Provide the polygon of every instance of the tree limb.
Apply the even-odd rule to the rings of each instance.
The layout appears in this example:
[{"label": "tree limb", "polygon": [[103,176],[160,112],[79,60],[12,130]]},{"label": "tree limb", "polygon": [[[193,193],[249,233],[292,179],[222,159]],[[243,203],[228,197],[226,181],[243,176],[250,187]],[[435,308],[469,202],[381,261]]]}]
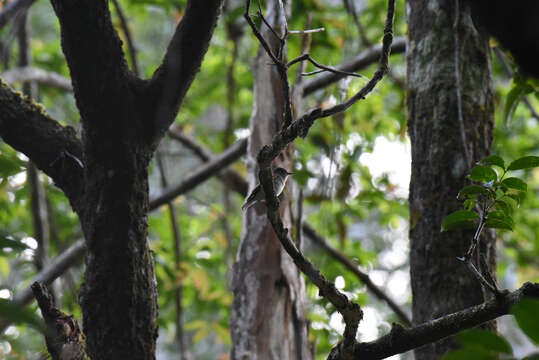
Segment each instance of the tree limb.
[{"label": "tree limb", "polygon": [[153,210],[160,206],[165,204],[179,195],[188,191],[199,185],[199,184],[215,175],[221,170],[237,160],[242,155],[245,153],[247,144],[247,139],[241,139],[224,152],[196,170],[192,172],[177,184],[163,189],[159,195],[150,199],[150,210]]},{"label": "tree limb", "polygon": [[302,227],[305,234],[317,245],[329,254],[332,258],[340,263],[357,276],[360,281],[377,297],[388,304],[388,305],[403,322],[406,325],[411,325],[411,321],[409,317],[390,297],[371,281],[369,275],[361,271],[355,263],[339,251],[331,246],[328,241],[317,233],[308,223],[304,223]]},{"label": "tree limb", "polygon": [[53,360],[83,360],[88,358],[85,352],[85,339],[74,317],[66,314],[56,308],[52,296],[45,285],[41,283],[34,282],[31,287],[45,321],[46,329],[45,337],[48,350]]},{"label": "tree limb", "polygon": [[174,35],[169,44],[162,63],[152,77],[146,96],[152,104],[149,118],[152,123],[152,134],[151,138],[154,142],[159,140],[172,123],[179,109],[185,95],[201,65],[204,56],[208,48],[212,34],[217,22],[223,0],[209,0],[203,1],[189,0],[182,20],[177,27]]},{"label": "tree limb", "polygon": [[[390,333],[372,342],[364,343],[359,343],[354,346],[354,359],[381,359],[419,347],[455,334],[462,330],[476,326],[492,320],[503,315],[509,314],[511,307],[517,304],[525,297],[531,297],[539,299],[539,284],[526,282],[519,290],[505,293],[498,298],[427,322],[409,329],[405,329],[398,325],[394,324]],[[338,359],[339,357],[333,358],[328,359]]]},{"label": "tree limb", "polygon": [[3,80],[9,84],[20,82],[33,82],[53,86],[62,90],[71,92],[73,89],[71,84],[71,80],[59,74],[34,67],[26,66],[28,67],[20,67],[9,70],[0,75]]},{"label": "tree limb", "polygon": [[118,16],[123,31],[127,42],[128,50],[132,63],[133,71],[137,77],[140,75],[137,56],[137,52],[128,24],[127,20],[120,5],[118,0],[112,0]]},{"label": "tree limb", "polygon": [[27,156],[43,171],[52,178],[56,185],[62,189],[70,201],[75,211],[81,210],[79,202],[82,195],[83,187],[82,145],[73,128],[69,126],[63,126],[48,116],[40,105],[36,104],[29,99],[10,89],[3,81],[0,85],[0,106],[2,110],[0,117],[0,135],[4,141],[14,148]]}]

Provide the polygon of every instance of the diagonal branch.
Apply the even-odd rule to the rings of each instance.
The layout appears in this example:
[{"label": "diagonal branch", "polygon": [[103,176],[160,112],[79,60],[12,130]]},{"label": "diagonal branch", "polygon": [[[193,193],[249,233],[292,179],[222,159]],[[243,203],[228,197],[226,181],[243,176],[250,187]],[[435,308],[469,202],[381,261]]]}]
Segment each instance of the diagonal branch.
[{"label": "diagonal branch", "polygon": [[25,154],[43,171],[52,178],[56,185],[62,189],[70,201],[76,213],[81,210],[80,204],[83,188],[82,144],[75,131],[72,127],[61,125],[46,114],[42,107],[12,91],[6,84],[0,82],[0,106],[2,110],[0,117],[0,137],[13,148]]},{"label": "diagonal branch", "polygon": [[[384,292],[371,281],[368,275],[360,271],[354,263],[348,258],[331,247],[326,239],[319,235],[309,223],[302,221],[302,230],[312,241],[318,245],[337,261],[354,273],[367,288],[370,291],[381,300],[386,302],[388,305],[405,324],[409,325],[411,322],[405,312]],[[169,131],[169,135],[174,139],[180,142],[185,146],[192,150],[202,161],[208,162],[216,156],[210,150],[199,143],[193,138],[185,134],[177,127],[173,126]],[[248,185],[241,175],[232,169],[225,169],[219,177],[227,186],[241,195],[246,198]],[[152,207],[152,202],[149,206]]]},{"label": "diagonal branch", "polygon": [[360,281],[377,297],[388,304],[388,305],[403,322],[406,325],[411,325],[411,321],[409,317],[390,297],[371,281],[370,276],[359,269],[357,264],[352,261],[341,252],[331,246],[327,240],[321,236],[308,224],[304,223],[302,227],[305,234],[317,245],[327,252],[332,258],[340,263],[357,276]]},{"label": "diagonal branch", "polygon": [[112,0],[122,28],[125,37],[127,42],[128,50],[132,62],[133,70],[134,74],[138,77],[140,74],[138,63],[137,52],[131,33],[129,29],[128,23],[121,6],[118,0]]},{"label": "diagonal branch", "polygon": [[[380,58],[382,51],[382,44],[377,44],[370,47],[355,57],[342,63],[335,69],[345,72],[356,72],[374,63]],[[338,81],[347,75],[342,74],[330,73],[326,73],[318,76],[311,80],[305,82],[304,87],[304,96],[311,94],[316,91],[326,87],[333,83]],[[406,38],[404,35],[399,37],[395,38],[391,46],[390,53],[393,55],[403,53],[406,48]]]},{"label": "diagonal branch", "polygon": [[160,194],[150,199],[150,210],[153,210],[167,203],[181,194],[187,192],[206,180],[212,177],[227,166],[236,161],[239,157],[245,153],[247,145],[247,139],[243,139],[237,142],[224,152],[196,170],[192,172],[176,185],[170,186],[162,190]]},{"label": "diagonal branch", "polygon": [[359,343],[354,346],[354,359],[382,359],[400,353],[414,349],[426,344],[437,341],[457,333],[462,330],[476,326],[492,320],[509,313],[511,307],[517,304],[525,297],[539,298],[539,283],[532,284],[528,282],[516,291],[506,293],[498,298],[427,322],[409,329],[405,329],[400,326],[394,324],[390,333],[372,342],[366,343]]},{"label": "diagonal branch", "polygon": [[162,63],[152,77],[148,91],[148,97],[151,103],[152,113],[150,117],[152,124],[152,137],[153,141],[159,140],[172,123],[179,109],[185,95],[201,65],[204,56],[208,48],[212,34],[217,22],[223,0],[209,0],[203,1],[189,0],[182,20],[178,26],[173,37],[170,42]]}]

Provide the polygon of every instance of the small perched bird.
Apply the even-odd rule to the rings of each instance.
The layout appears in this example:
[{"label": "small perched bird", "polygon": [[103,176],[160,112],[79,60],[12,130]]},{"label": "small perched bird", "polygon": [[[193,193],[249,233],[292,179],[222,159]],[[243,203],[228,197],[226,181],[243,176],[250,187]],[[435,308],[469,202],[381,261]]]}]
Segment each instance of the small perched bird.
[{"label": "small perched bird", "polygon": [[[279,167],[274,170],[273,175],[273,186],[276,196],[280,195],[284,188],[289,175],[294,174],[289,172],[285,168]],[[242,206],[242,210],[245,210],[259,201],[265,201],[265,194],[261,184],[258,184],[248,196],[245,202]]]}]

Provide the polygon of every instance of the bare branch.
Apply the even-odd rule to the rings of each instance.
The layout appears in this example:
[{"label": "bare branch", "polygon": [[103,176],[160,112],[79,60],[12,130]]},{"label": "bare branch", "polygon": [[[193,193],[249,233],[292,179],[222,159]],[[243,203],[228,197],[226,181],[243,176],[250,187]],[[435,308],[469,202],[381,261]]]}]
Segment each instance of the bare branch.
[{"label": "bare branch", "polygon": [[46,330],[45,337],[48,350],[53,360],[74,359],[86,359],[88,358],[85,352],[85,339],[74,317],[66,314],[59,310],[55,307],[53,298],[44,284],[38,282],[34,282],[31,287],[46,324]]},{"label": "bare branch", "polygon": [[[345,72],[356,72],[378,61],[382,52],[382,45],[378,44],[372,46],[354,58],[344,62],[340,65],[336,67],[337,70]],[[336,82],[345,77],[345,75],[331,73],[327,73],[313,79],[305,82],[304,87],[304,96],[308,95],[333,83]],[[403,53],[406,48],[406,37],[402,36],[394,39],[393,44],[392,42],[390,53],[393,55]]]},{"label": "bare branch", "polygon": [[243,139],[237,142],[224,152],[196,170],[192,172],[179,183],[175,185],[163,189],[159,195],[150,199],[150,210],[153,210],[166,203],[183,193],[189,191],[201,183],[215,175],[221,170],[236,161],[239,157],[245,153],[247,144],[247,139]]},{"label": "bare branch", "polygon": [[355,263],[339,251],[331,246],[329,242],[315,231],[310,225],[305,223],[303,226],[304,233],[317,245],[327,252],[332,258],[340,263],[357,276],[360,281],[366,286],[368,290],[381,300],[387,303],[388,305],[403,322],[406,325],[411,325],[411,321],[409,317],[390,297],[371,281],[369,275],[361,271]]},{"label": "bare branch", "polygon": [[56,185],[62,189],[70,201],[75,211],[81,210],[79,202],[82,194],[83,182],[82,153],[82,145],[74,129],[68,126],[64,127],[47,115],[41,106],[13,91],[5,83],[0,83],[0,105],[3,110],[0,116],[0,137],[13,148],[25,154],[43,171],[53,179]]},{"label": "bare branch", "polygon": [[137,51],[132,38],[131,32],[129,28],[127,20],[119,3],[118,0],[112,0],[118,16],[119,17],[121,26],[123,31],[126,38],[128,49],[132,63],[134,73],[138,77],[140,74],[137,57]]},{"label": "bare branch", "polygon": [[169,45],[162,63],[153,75],[147,95],[152,103],[153,112],[150,116],[153,127],[152,139],[155,141],[160,139],[172,123],[179,109],[185,95],[201,65],[204,56],[208,48],[212,34],[217,22],[223,0],[209,0],[205,1],[189,0],[182,20],[178,26],[174,35]]},{"label": "bare branch", "polygon": [[289,29],[288,34],[295,35],[300,34],[300,35],[304,34],[308,34],[313,33],[325,31],[325,28],[323,27],[319,28],[303,30],[290,30]]},{"label": "bare branch", "polygon": [[0,76],[6,83],[11,84],[21,82],[34,82],[45,85],[49,85],[69,92],[73,91],[71,80],[59,74],[34,67],[26,67],[14,68],[3,73]]},{"label": "bare branch", "polygon": [[462,330],[476,326],[492,320],[509,313],[511,307],[517,304],[525,297],[539,298],[539,283],[534,284],[527,282],[519,289],[513,292],[507,292],[498,298],[427,322],[409,329],[405,329],[398,325],[394,324],[390,333],[372,342],[356,344],[354,348],[354,359],[382,359],[400,353],[414,349],[426,344],[437,341],[457,333]]}]

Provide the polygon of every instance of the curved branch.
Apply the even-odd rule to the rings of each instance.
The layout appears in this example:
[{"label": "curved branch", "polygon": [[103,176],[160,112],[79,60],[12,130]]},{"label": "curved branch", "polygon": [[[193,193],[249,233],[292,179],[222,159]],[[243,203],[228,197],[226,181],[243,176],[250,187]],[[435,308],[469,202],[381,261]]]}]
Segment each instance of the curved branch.
[{"label": "curved branch", "polygon": [[455,334],[462,330],[476,326],[492,320],[509,313],[511,307],[519,303],[525,296],[539,299],[539,283],[534,284],[527,282],[519,289],[513,292],[508,292],[498,298],[427,322],[409,329],[405,329],[398,325],[394,324],[390,333],[372,342],[366,343],[359,343],[354,346],[354,359],[381,359],[416,348],[429,343],[434,342]]},{"label": "curved branch", "polygon": [[151,112],[149,118],[152,123],[152,142],[158,141],[170,126],[176,116],[184,97],[201,65],[204,56],[208,48],[220,11],[223,0],[208,0],[204,1],[194,0],[188,0],[185,14],[169,44],[162,63],[152,77],[147,96],[151,103]]},{"label": "curved branch", "polygon": [[13,91],[4,83],[0,81],[0,106],[2,110],[0,114],[0,137],[13,148],[25,154],[44,172],[52,178],[57,186],[61,188],[70,201],[73,208],[77,213],[81,208],[79,203],[83,190],[83,180],[82,145],[73,128],[69,126],[63,126],[48,116],[41,106]]},{"label": "curved branch", "polygon": [[[346,61],[335,68],[338,70],[344,72],[356,72],[378,61],[382,53],[382,44],[377,44],[370,47],[354,58]],[[347,76],[345,74],[333,73],[325,73],[311,80],[305,82],[303,95],[306,96],[333,83]],[[389,52],[393,55],[405,52],[406,48],[406,36],[401,36],[394,39]]]},{"label": "curved branch", "polygon": [[15,68],[7,71],[0,75],[0,76],[6,83],[11,84],[21,82],[34,82],[55,87],[65,91],[73,91],[71,80],[57,73],[48,71],[34,67],[27,66],[25,67]]}]

